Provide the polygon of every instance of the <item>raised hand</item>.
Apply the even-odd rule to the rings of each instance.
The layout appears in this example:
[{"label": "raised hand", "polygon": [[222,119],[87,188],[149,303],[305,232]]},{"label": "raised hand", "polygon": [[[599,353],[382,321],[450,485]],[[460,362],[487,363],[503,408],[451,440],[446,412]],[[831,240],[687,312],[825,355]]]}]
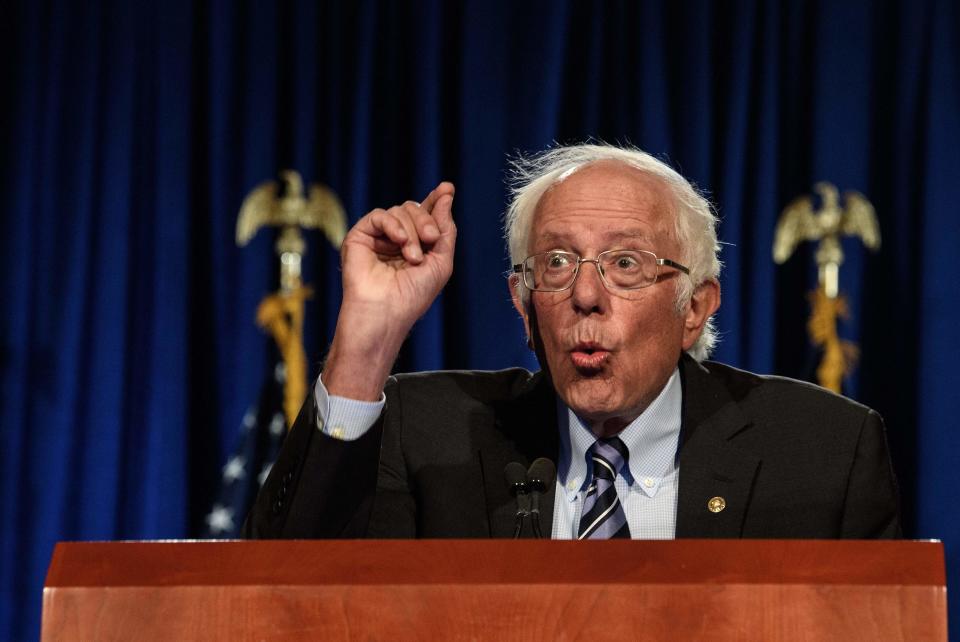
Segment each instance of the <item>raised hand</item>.
[{"label": "raised hand", "polygon": [[424,314],[452,274],[456,232],[452,217],[454,186],[444,181],[419,204],[410,201],[386,210],[375,209],[362,218],[348,233],[342,246],[343,296],[335,335],[323,374],[323,381],[331,394],[357,399],[378,399],[385,380],[403,342],[416,320]]}]

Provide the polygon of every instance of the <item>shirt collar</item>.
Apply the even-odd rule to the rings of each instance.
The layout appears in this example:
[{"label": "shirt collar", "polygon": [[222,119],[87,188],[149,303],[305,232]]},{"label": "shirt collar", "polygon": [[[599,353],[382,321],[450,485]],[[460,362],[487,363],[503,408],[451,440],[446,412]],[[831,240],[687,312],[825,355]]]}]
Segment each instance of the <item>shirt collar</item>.
[{"label": "shirt collar", "polygon": [[[631,488],[637,488],[649,496],[655,495],[663,479],[675,469],[678,443],[681,424],[682,388],[678,368],[673,373],[661,392],[647,408],[618,435],[630,451],[628,471],[624,476]],[[560,450],[558,476],[569,501],[574,501],[580,492],[586,488],[592,474],[592,462],[588,462],[586,453],[596,440],[595,436],[580,418],[558,398],[558,428],[560,439]]]}]

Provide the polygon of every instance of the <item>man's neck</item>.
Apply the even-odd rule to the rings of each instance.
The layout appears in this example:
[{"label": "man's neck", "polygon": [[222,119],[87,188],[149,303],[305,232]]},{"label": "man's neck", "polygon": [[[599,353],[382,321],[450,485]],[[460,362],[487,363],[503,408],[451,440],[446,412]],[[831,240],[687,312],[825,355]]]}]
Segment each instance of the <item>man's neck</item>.
[{"label": "man's neck", "polygon": [[642,413],[638,413],[631,417],[617,417],[611,418],[598,422],[592,422],[590,425],[591,432],[597,437],[601,439],[607,439],[617,435],[638,417]]},{"label": "man's neck", "polygon": [[657,398],[662,395],[676,369],[663,382],[652,397],[644,400],[637,406],[615,416],[600,417],[595,419],[580,415],[583,422],[598,439],[606,439],[616,436],[642,415]]}]

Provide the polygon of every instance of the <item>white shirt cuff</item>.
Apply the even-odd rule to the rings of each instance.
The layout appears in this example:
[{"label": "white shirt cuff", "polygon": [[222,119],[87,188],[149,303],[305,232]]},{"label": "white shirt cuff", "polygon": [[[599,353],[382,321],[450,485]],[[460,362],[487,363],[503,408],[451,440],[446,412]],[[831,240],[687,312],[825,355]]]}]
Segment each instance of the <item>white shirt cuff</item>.
[{"label": "white shirt cuff", "polygon": [[385,405],[385,394],[381,392],[379,401],[372,402],[355,400],[329,394],[319,376],[315,385],[315,401],[317,405],[317,428],[326,435],[335,439],[346,441],[353,441],[363,436],[377,421]]}]

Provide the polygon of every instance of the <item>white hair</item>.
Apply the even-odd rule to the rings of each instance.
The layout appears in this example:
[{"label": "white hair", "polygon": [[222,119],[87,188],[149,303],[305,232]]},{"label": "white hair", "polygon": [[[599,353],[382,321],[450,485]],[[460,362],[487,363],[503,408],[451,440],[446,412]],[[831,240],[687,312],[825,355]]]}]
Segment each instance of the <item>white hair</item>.
[{"label": "white hair", "polygon": [[[520,264],[529,254],[530,236],[535,212],[541,198],[551,187],[587,165],[601,161],[618,161],[658,179],[668,188],[675,201],[675,229],[681,252],[680,262],[690,269],[689,277],[677,280],[677,313],[684,310],[696,288],[706,281],[717,278],[720,271],[719,246],[716,234],[717,218],[708,200],[689,182],[667,164],[634,147],[622,147],[604,144],[581,144],[553,148],[532,156],[520,156],[512,161],[512,171],[509,180],[512,197],[505,215],[505,232],[512,265]],[[708,358],[717,340],[712,316],[706,323],[700,336],[687,352],[698,361]],[[517,285],[522,300],[526,302],[530,296],[521,278]]]}]

